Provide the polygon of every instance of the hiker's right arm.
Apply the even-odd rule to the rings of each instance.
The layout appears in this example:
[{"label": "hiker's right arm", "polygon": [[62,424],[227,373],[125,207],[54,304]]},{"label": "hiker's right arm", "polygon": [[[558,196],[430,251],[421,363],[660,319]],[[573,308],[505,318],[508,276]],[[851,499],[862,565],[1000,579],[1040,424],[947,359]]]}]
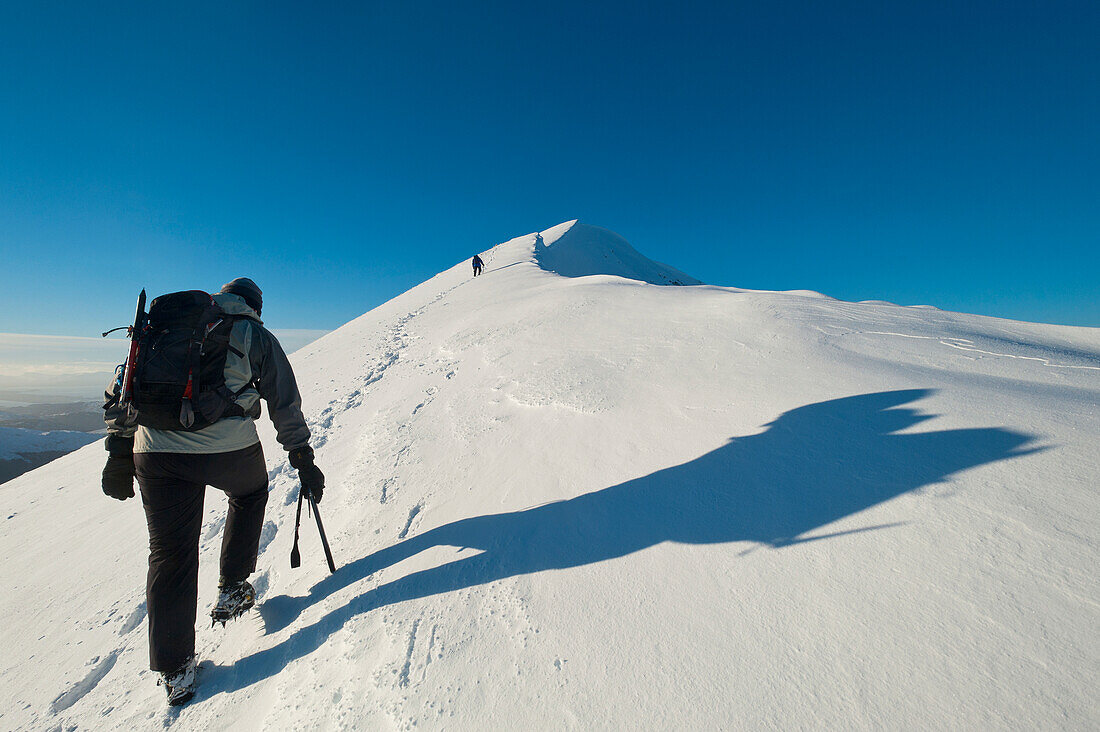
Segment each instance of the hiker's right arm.
[{"label": "hiker's right arm", "polygon": [[290,363],[277,339],[264,328],[258,326],[253,329],[253,349],[259,348],[258,352],[250,355],[255,370],[257,387],[261,396],[268,404],[268,410],[276,429],[278,442],[287,450],[290,464],[297,470],[302,486],[316,502],[320,502],[324,488],[324,475],[314,463],[314,454],[309,444],[310,432],[301,410],[301,398]]},{"label": "hiker's right arm", "polygon": [[254,324],[249,358],[260,396],[267,402],[269,415],[276,429],[277,439],[287,452],[303,447],[309,447],[310,432],[301,409],[301,399],[292,368],[285,353],[275,337],[263,327]]}]

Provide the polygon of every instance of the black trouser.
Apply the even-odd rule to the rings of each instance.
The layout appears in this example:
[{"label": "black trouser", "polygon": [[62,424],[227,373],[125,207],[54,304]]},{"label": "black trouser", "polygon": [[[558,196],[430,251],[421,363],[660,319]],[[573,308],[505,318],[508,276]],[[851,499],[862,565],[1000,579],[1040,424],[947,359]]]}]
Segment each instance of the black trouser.
[{"label": "black trouser", "polygon": [[257,445],[231,452],[210,454],[141,453],[133,455],[150,537],[150,549],[147,588],[151,669],[155,671],[175,671],[194,653],[199,556],[198,551],[205,487],[211,485],[224,491],[229,496],[229,507],[223,535],[220,564],[221,576],[230,582],[246,579],[255,568],[268,490],[268,476],[261,446]]},{"label": "black trouser", "polygon": [[474,274],[475,277],[479,275],[482,271],[482,267],[480,266],[474,266],[473,270]]}]

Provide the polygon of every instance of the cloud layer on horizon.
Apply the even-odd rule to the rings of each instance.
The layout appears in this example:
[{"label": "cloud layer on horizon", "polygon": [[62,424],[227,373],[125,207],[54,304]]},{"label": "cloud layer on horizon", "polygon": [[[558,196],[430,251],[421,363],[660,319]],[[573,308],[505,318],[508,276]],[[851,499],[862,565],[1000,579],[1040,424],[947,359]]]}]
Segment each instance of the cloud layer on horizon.
[{"label": "cloud layer on horizon", "polygon": [[[128,341],[121,334],[108,338],[5,333],[0,333],[0,389],[47,388],[93,393],[102,387],[117,365],[125,359]],[[329,332],[325,330],[297,329],[272,330],[289,354]]]}]

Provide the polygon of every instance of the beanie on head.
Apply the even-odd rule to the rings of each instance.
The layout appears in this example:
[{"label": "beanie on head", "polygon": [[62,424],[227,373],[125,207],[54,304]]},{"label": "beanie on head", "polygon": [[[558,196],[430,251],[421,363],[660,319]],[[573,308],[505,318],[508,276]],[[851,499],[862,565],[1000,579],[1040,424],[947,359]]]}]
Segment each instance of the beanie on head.
[{"label": "beanie on head", "polygon": [[262,307],[262,292],[253,280],[245,277],[237,278],[222,286],[220,293],[236,294],[242,297],[249,306],[259,315]]}]

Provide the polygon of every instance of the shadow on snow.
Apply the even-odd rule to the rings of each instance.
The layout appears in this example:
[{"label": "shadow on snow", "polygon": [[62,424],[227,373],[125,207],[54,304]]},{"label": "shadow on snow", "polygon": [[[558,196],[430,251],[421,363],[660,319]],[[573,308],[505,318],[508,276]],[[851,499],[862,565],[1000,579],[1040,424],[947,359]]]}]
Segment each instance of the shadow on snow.
[{"label": "shadow on snow", "polygon": [[518,575],[579,566],[621,557],[667,541],[700,544],[748,541],[775,547],[829,538],[846,532],[807,537],[809,532],[913,490],[938,482],[961,470],[1041,450],[1026,447],[1034,437],[1002,428],[959,429],[905,434],[897,433],[933,417],[902,406],[932,393],[919,389],[866,394],[811,404],[784,413],[759,434],[729,440],[725,445],[686,463],[584,495],[520,511],[474,517],[443,525],[357,560],[316,584],[305,597],[278,596],[266,601],[261,608],[269,633],[288,627],[304,609],[381,570],[436,545],[478,549],[481,553],[399,578],[358,595],[271,648],[246,656],[231,667],[218,668],[205,691],[210,694],[242,688],[276,674],[293,660],[311,653],[355,616],[391,604],[459,590]]}]

